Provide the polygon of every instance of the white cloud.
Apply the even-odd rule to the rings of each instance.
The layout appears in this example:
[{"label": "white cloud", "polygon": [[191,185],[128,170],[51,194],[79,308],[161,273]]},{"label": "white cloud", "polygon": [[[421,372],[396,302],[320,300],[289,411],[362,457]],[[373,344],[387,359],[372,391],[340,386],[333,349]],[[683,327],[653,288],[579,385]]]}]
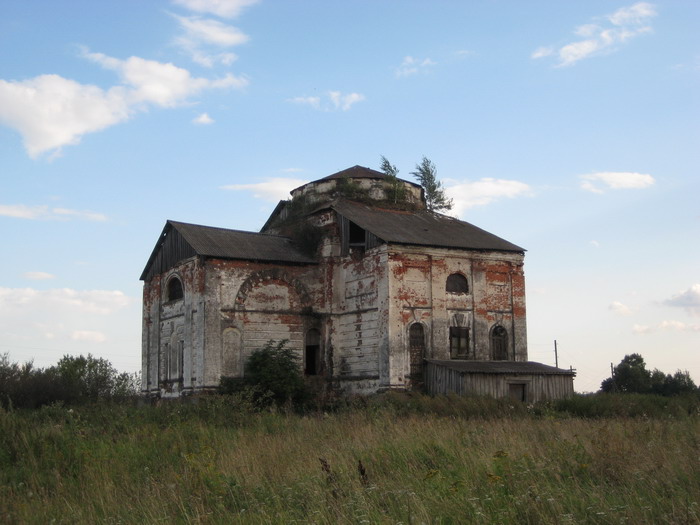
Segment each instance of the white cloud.
[{"label": "white cloud", "polygon": [[46,272],[38,271],[32,271],[23,273],[23,277],[30,280],[43,280],[54,279],[55,275]]},{"label": "white cloud", "polygon": [[700,284],[694,284],[688,289],[680,292],[664,302],[667,306],[684,308],[689,314],[696,316],[700,316]]},{"label": "white cloud", "polygon": [[243,33],[237,28],[212,19],[205,19],[198,17],[185,17],[173,15],[179,22],[182,28],[185,30],[187,37],[195,41],[211,44],[222,47],[231,47],[245,43],[250,39],[247,35]]},{"label": "white cloud", "polygon": [[396,77],[403,77],[413,75],[426,70],[437,63],[429,58],[422,59],[418,59],[411,56],[405,56],[401,64],[395,69]]},{"label": "white cloud", "polygon": [[350,109],[352,105],[358,102],[365,100],[364,95],[356,93],[344,94],[338,91],[331,91],[328,95],[335,109],[340,109],[346,111]]},{"label": "white cloud", "polygon": [[28,205],[0,205],[0,216],[4,216],[23,219],[38,220],[67,220],[73,218],[83,220],[103,222],[107,220],[107,216],[103,214],[86,210],[75,210],[64,208],[51,207],[44,205],[29,206]]},{"label": "white cloud", "polygon": [[530,186],[520,181],[489,178],[483,178],[477,181],[463,181],[445,180],[445,190],[448,196],[453,199],[453,208],[452,212],[459,216],[463,211],[473,207],[487,205],[498,200],[505,198],[513,198],[530,194],[531,190]]},{"label": "white cloud", "polygon": [[591,240],[590,242],[589,240],[589,245],[596,249],[600,247],[600,242],[596,240]]},{"label": "white cloud", "polygon": [[[175,40],[176,45],[182,49],[197,63],[206,67],[213,67],[216,63],[228,66],[238,58],[234,53],[226,51],[222,52],[217,50],[243,44],[249,41],[249,37],[237,28],[212,19],[205,19],[196,16],[188,17],[173,15],[180,25],[184,34]],[[215,52],[212,48],[217,49]]]},{"label": "white cloud", "polygon": [[234,18],[240,15],[243,9],[249,6],[256,4],[259,0],[173,0],[174,3],[188,9],[196,12],[213,14],[223,18]]},{"label": "white cloud", "polygon": [[133,300],[120,291],[98,290],[86,290],[82,291],[67,288],[44,290],[38,290],[30,288],[8,288],[0,287],[0,316],[11,310],[31,309],[37,307],[53,309],[57,312],[63,309],[67,309],[82,313],[91,313],[103,315],[110,314],[129,305]]},{"label": "white cloud", "polygon": [[328,91],[325,97],[313,96],[304,97],[304,96],[290,98],[286,101],[297,104],[307,105],[317,110],[326,111],[339,111],[337,110],[348,111],[355,104],[365,100],[365,96],[358,93],[352,93],[344,94],[339,91]]},{"label": "white cloud", "polygon": [[254,197],[267,201],[276,203],[277,201],[288,199],[290,191],[309,182],[301,179],[277,178],[273,178],[264,182],[249,184],[236,184],[221,186],[219,189],[237,191],[249,191],[253,192]]},{"label": "white cloud", "polygon": [[640,334],[648,334],[652,332],[653,328],[647,325],[644,325],[634,324],[632,328],[633,333]]},{"label": "white cloud", "polygon": [[[134,315],[138,316],[138,298],[128,296],[118,290],[78,290],[67,288],[60,288],[44,290],[33,288],[0,288],[0,331],[3,335],[3,342],[12,352],[14,347],[29,360],[36,357],[43,367],[67,353],[79,352],[81,347],[74,346],[86,343],[104,343],[106,348],[109,344],[125,340],[125,336],[137,336],[130,341],[138,341],[137,329],[129,324]],[[112,354],[104,356],[112,360],[122,354]],[[110,349],[119,352],[123,351],[123,347]]]},{"label": "white cloud", "polygon": [[188,70],[176,66],[170,63],[164,63],[133,56],[125,60],[116,59],[100,53],[92,53],[86,52],[85,56],[106,68],[116,71],[121,77],[123,83],[130,87],[125,96],[131,106],[143,103],[154,104],[163,107],[174,107],[183,103],[190,97],[206,89],[235,87],[240,88],[245,87],[248,82],[244,77],[237,77],[229,73],[223,78],[211,80],[209,79],[192,77]]},{"label": "white cloud", "polygon": [[202,113],[193,119],[192,122],[195,124],[202,125],[206,125],[213,124],[215,121],[206,113]]},{"label": "white cloud", "polygon": [[145,110],[151,104],[163,107],[174,107],[184,103],[191,97],[206,89],[241,88],[248,84],[246,79],[229,74],[219,79],[193,78],[188,71],[168,63],[162,63],[137,57],[121,60],[98,53],[91,53],[85,50],[83,56],[120,75],[122,84],[105,90],[93,85],[82,84],[58,75],[41,75],[25,81],[10,81],[0,80],[0,123],[17,130],[22,136],[25,148],[32,158],[49,151],[59,154],[63,146],[78,144],[84,134],[96,132],[126,120],[139,110]]},{"label": "white cloud", "polygon": [[42,75],[25,81],[6,81],[0,79],[0,123],[17,130],[23,137],[24,145],[29,155],[33,158],[46,151],[59,150],[62,146],[78,144],[84,134],[98,131],[128,119],[132,112],[122,87],[116,87],[106,91],[92,85],[86,85],[55,75]]},{"label": "white cloud", "polygon": [[551,47],[539,47],[531,54],[531,58],[535,59],[544,57],[552,55],[554,53],[554,49]]},{"label": "white cloud", "polygon": [[651,186],[656,182],[651,175],[632,172],[600,172],[581,176],[582,181],[581,188],[587,191],[598,193],[603,193],[605,189],[643,189]]},{"label": "white cloud", "polygon": [[289,102],[296,103],[294,104],[308,105],[315,109],[321,109],[321,98],[314,96],[303,97],[294,97],[286,100]]},{"label": "white cloud", "polygon": [[626,305],[618,301],[615,301],[610,304],[608,308],[615,313],[623,316],[627,316],[632,314],[632,309]]},{"label": "white cloud", "polygon": [[556,50],[552,47],[540,47],[531,54],[531,58],[536,59],[556,54],[558,58],[558,67],[572,65],[581,60],[586,58],[615,50],[617,45],[622,44],[635,37],[652,31],[649,21],[657,14],[652,4],[645,2],[640,2],[633,5],[621,8],[611,14],[598,18],[597,23],[592,23],[581,25],[574,30],[575,35],[584,39],[565,44]]},{"label": "white cloud", "polygon": [[632,329],[633,332],[637,334],[646,335],[661,331],[682,332],[700,332],[700,324],[690,324],[674,320],[665,320],[653,326],[635,324]]},{"label": "white cloud", "polygon": [[93,343],[101,343],[106,341],[107,337],[102,332],[96,331],[81,330],[77,330],[72,332],[70,339],[77,341],[83,341]]}]

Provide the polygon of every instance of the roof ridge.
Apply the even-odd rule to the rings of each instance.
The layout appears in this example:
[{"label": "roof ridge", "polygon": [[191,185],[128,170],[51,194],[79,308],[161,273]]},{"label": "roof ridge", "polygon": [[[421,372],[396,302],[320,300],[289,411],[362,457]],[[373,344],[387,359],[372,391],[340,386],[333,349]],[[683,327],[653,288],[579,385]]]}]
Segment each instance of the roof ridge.
[{"label": "roof ridge", "polygon": [[277,237],[286,239],[290,239],[290,237],[282,235],[262,232],[256,232],[245,230],[241,230],[237,229],[214,226],[203,225],[199,224],[176,221],[168,219],[167,222],[173,225],[181,225],[188,226],[205,229],[209,229],[233,232],[258,236]]}]

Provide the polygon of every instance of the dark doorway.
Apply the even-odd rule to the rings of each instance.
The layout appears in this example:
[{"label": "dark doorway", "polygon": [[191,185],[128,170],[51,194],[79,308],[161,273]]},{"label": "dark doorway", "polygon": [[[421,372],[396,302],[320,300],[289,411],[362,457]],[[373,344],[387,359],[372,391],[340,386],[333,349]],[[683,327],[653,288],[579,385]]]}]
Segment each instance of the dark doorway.
[{"label": "dark doorway", "polygon": [[306,375],[317,375],[320,370],[320,332],[316,329],[310,329],[306,335],[306,340],[304,364],[304,371]]},{"label": "dark doorway", "polygon": [[409,329],[409,346],[410,368],[410,377],[416,381],[422,381],[423,371],[423,363],[425,356],[425,348],[426,350],[424,329],[422,323],[413,323]]},{"label": "dark doorway", "polygon": [[506,329],[503,326],[499,325],[492,329],[491,338],[492,360],[508,360],[508,334]]}]

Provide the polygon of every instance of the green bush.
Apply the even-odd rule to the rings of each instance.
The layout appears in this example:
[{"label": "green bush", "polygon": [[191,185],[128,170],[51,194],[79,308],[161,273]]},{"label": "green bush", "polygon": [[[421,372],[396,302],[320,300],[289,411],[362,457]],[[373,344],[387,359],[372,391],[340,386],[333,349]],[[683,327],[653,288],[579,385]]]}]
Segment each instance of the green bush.
[{"label": "green bush", "polygon": [[300,407],[307,401],[309,397],[299,363],[299,357],[287,346],[288,340],[277,341],[269,340],[264,347],[253,352],[246,365],[244,378],[221,377],[220,392],[228,394],[235,393],[247,393],[257,405],[266,406],[273,404],[280,406],[285,404]]}]

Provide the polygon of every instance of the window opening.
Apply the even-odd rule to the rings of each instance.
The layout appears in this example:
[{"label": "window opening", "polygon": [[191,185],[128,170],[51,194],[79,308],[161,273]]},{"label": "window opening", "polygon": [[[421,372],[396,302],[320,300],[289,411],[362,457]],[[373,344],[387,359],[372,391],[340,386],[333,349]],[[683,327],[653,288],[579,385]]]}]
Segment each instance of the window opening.
[{"label": "window opening", "polygon": [[492,358],[494,360],[508,360],[508,346],[507,341],[508,335],[506,330],[503,326],[499,325],[493,328],[491,336]]},{"label": "window opening", "polygon": [[349,220],[349,246],[354,247],[365,247],[366,239],[365,230],[353,222]]},{"label": "window opening", "polygon": [[424,329],[422,323],[413,323],[409,329],[409,343],[410,365],[410,376],[414,379],[422,380],[423,370],[423,363],[425,356],[425,348],[426,350]]},{"label": "window opening", "polygon": [[454,326],[449,328],[450,342],[450,354],[453,359],[468,358],[469,340],[469,329],[466,327],[456,327]]},{"label": "window opening", "polygon": [[167,300],[172,301],[182,299],[184,295],[183,289],[181,281],[176,277],[172,277],[168,283],[167,290]]},{"label": "window opening", "polygon": [[448,276],[446,283],[446,291],[449,293],[465,294],[468,293],[468,282],[465,276],[459,273],[455,273]]}]

